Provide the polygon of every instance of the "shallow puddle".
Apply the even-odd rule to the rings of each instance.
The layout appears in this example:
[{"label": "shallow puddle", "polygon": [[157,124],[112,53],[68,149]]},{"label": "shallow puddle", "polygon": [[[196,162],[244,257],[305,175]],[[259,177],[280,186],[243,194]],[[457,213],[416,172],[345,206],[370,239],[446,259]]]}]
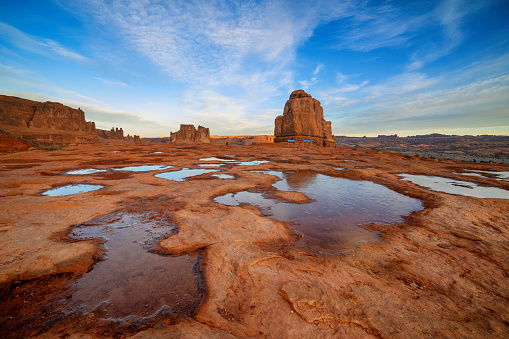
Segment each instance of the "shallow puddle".
[{"label": "shallow puddle", "polygon": [[449,193],[480,198],[494,198],[509,199],[509,191],[494,187],[484,187],[471,182],[457,180],[435,176],[414,175],[406,174],[398,174],[402,179],[427,188],[434,191]]},{"label": "shallow puddle", "polygon": [[202,167],[220,167],[226,165],[224,164],[199,164],[195,166]]},{"label": "shallow puddle", "polygon": [[179,181],[184,181],[185,179],[207,173],[216,172],[220,170],[214,169],[197,169],[183,168],[183,169],[176,171],[167,172],[156,174],[154,175],[157,177],[170,180]]},{"label": "shallow puddle", "polygon": [[142,172],[153,171],[164,170],[175,167],[171,165],[141,165],[137,166],[130,166],[119,168],[112,168],[107,170],[103,170],[92,168],[81,169],[75,170],[71,170],[64,173],[67,175],[86,175],[110,171],[123,171]]},{"label": "shallow puddle", "polygon": [[238,160],[233,159],[226,159],[215,157],[208,157],[206,158],[200,158],[199,161],[219,161],[230,162],[234,162]]},{"label": "shallow puddle", "polygon": [[50,196],[63,196],[76,194],[88,192],[100,189],[105,187],[101,185],[81,184],[71,184],[73,185],[68,185],[55,188],[44,191],[41,195]]},{"label": "shallow puddle", "polygon": [[508,181],[509,179],[509,171],[493,171],[473,170],[466,170],[468,169],[464,170],[469,172],[458,173],[456,174],[471,176],[477,176],[491,178],[491,177],[484,175],[487,174],[491,174],[495,176],[495,179],[499,180]]},{"label": "shallow puddle", "polygon": [[220,179],[235,179],[235,176],[234,175],[226,174],[211,174],[212,177],[216,177]]},{"label": "shallow puddle", "polygon": [[266,163],[270,162],[269,161],[263,160],[256,160],[252,161],[238,162],[237,165],[245,166],[252,165],[258,165]]},{"label": "shallow puddle", "polygon": [[273,184],[278,190],[291,191],[298,191],[317,201],[307,204],[294,204],[275,201],[271,199],[266,199],[262,193],[240,192],[217,197],[215,201],[222,204],[235,205],[246,203],[259,206],[266,213],[271,214],[274,219],[293,222],[292,228],[303,234],[303,238],[295,243],[294,247],[307,251],[334,254],[352,249],[359,243],[379,240],[378,232],[370,232],[356,225],[367,223],[376,223],[391,224],[403,221],[402,216],[422,208],[420,201],[400,194],[381,185],[366,181],[355,181],[347,179],[331,177],[311,172],[297,172],[285,173],[268,171],[263,173],[275,175],[283,179]]},{"label": "shallow puddle", "polygon": [[131,315],[143,317],[151,315],[166,305],[174,312],[184,316],[194,312],[202,298],[196,287],[196,282],[192,269],[197,260],[197,255],[188,255],[177,257],[164,256],[148,252],[149,245],[157,238],[175,233],[175,225],[162,214],[153,212],[144,214],[121,214],[117,213],[97,218],[90,222],[75,226],[71,230],[69,237],[82,240],[102,237],[106,239],[107,255],[106,260],[99,262],[73,286],[72,298],[67,301],[66,308],[75,309],[83,306],[88,313],[103,301],[107,301],[106,307],[108,318],[121,318]]},{"label": "shallow puddle", "polygon": [[65,172],[66,175],[86,175],[103,172],[105,172],[108,170],[103,170],[92,168],[87,168],[85,169],[73,170]]},{"label": "shallow puddle", "polygon": [[163,170],[175,167],[176,166],[166,165],[141,165],[139,166],[131,166],[120,168],[114,168],[113,170],[120,171],[124,171],[143,172],[150,171]]}]

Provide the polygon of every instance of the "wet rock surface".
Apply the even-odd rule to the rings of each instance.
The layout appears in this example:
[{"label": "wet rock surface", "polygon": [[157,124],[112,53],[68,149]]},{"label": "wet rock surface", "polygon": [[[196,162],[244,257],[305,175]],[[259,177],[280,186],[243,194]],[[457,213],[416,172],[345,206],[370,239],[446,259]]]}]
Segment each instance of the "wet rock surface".
[{"label": "wet rock surface", "polygon": [[[406,338],[413,337],[467,337],[500,338],[506,336],[509,317],[509,199],[480,198],[437,192],[401,179],[398,174],[437,176],[508,190],[508,182],[494,177],[460,175],[466,171],[508,171],[508,166],[408,158],[393,153],[346,149],[287,149],[285,145],[243,146],[151,144],[128,144],[111,141],[104,145],[67,147],[59,151],[33,151],[0,156],[0,284],[1,288],[0,337],[160,337],[376,337]],[[107,304],[101,304],[92,310],[78,307],[65,309],[65,299],[70,305],[74,292],[69,295],[68,285],[95,271],[104,255],[108,258],[108,244],[96,238],[77,241],[69,238],[69,232],[77,225],[83,225],[120,211],[133,214],[160,211],[177,227],[173,233],[153,245],[154,255],[170,260],[191,253],[199,253],[198,288],[205,294],[201,304],[190,316],[164,306],[147,317],[109,318]],[[212,199],[227,194],[251,190],[274,191],[278,178],[254,171],[302,172],[311,171],[324,176],[374,182],[408,197],[421,200],[423,207],[395,224],[369,224],[362,227],[381,233],[381,241],[360,244],[351,251],[337,255],[324,255],[295,248],[300,238],[285,222],[272,219],[254,206],[227,206],[215,203]],[[205,174],[182,181],[171,181],[154,175],[168,170],[137,172],[108,171],[79,175],[65,175],[67,171],[93,168],[98,170],[143,165],[172,165],[171,171],[186,168],[200,168],[198,159],[214,157],[228,159],[233,154],[238,162],[251,163],[243,166],[224,161],[220,173],[233,175],[235,179],[223,180]],[[46,189],[85,182],[105,187],[96,191],[53,197],[39,195]],[[175,287],[170,274],[160,287],[168,291]],[[280,193],[286,201],[304,199],[297,194]],[[141,280],[153,284],[149,275]]]}]

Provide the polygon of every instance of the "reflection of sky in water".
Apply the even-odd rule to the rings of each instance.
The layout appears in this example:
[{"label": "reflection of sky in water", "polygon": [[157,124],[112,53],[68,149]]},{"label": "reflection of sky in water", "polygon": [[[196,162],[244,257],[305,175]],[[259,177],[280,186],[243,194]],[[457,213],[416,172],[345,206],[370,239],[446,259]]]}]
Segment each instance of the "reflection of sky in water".
[{"label": "reflection of sky in water", "polygon": [[220,167],[226,165],[224,164],[199,164],[195,166],[202,167]]},{"label": "reflection of sky in water", "polygon": [[235,176],[228,174],[211,174],[212,177],[216,177],[220,179],[234,179],[235,177]]},{"label": "reflection of sky in water", "polygon": [[100,185],[80,184],[79,184],[76,184],[72,185],[68,185],[51,189],[48,190],[42,193],[42,195],[51,196],[63,196],[75,194],[88,192],[100,189],[104,186]]},{"label": "reflection of sky in water", "polygon": [[509,180],[509,171],[493,171],[473,170],[467,170],[466,168],[466,171],[472,171],[470,172],[457,173],[457,174],[471,176],[489,177],[482,174],[491,174],[496,176],[495,180],[496,179],[505,181]]},{"label": "reflection of sky in water", "polygon": [[[165,304],[173,311],[186,316],[193,312],[200,303],[201,297],[196,288],[192,267],[196,261],[196,257],[188,256],[169,257],[147,252],[151,242],[160,237],[164,237],[175,233],[177,227],[167,217],[156,212],[145,214],[126,214],[118,213],[99,217],[89,222],[72,227],[69,233],[71,238],[81,240],[99,238],[106,240],[107,254],[106,260],[96,263],[91,271],[86,274],[73,285],[76,289],[72,294],[72,298],[66,302],[70,308],[84,307],[89,312],[100,303],[107,300],[107,318],[122,318],[129,315],[148,316],[160,309]],[[162,288],[162,286],[171,286],[171,288]]]},{"label": "reflection of sky in water", "polygon": [[163,170],[171,168],[176,166],[166,165],[141,165],[139,166],[131,166],[119,168],[115,168],[112,170],[121,171],[126,171],[141,172],[148,171]]},{"label": "reflection of sky in water", "polygon": [[[130,166],[119,168],[113,168],[109,170],[121,171],[125,171],[140,172],[150,171],[163,170],[175,167],[170,165],[141,165],[137,166]],[[68,171],[64,174],[71,175],[87,175],[96,173],[107,172],[108,170],[104,170],[97,169],[93,168],[87,168],[85,169],[81,169]]]},{"label": "reflection of sky in water", "polygon": [[379,223],[390,224],[399,222],[403,220],[401,216],[422,208],[419,200],[407,197],[378,184],[366,181],[356,181],[347,179],[330,177],[312,172],[302,172],[284,173],[273,171],[257,171],[258,173],[271,174],[283,179],[273,184],[278,190],[291,191],[298,191],[317,201],[307,204],[295,204],[280,202],[264,198],[262,193],[241,192],[229,194],[215,198],[215,202],[230,205],[238,205],[243,202],[256,205],[276,219],[298,223],[292,227],[304,234],[304,238],[296,243],[295,247],[314,252],[336,253],[353,248],[358,242],[378,240],[377,234],[356,226],[365,223]]},{"label": "reflection of sky in water", "polygon": [[404,174],[398,174],[402,179],[435,191],[481,198],[496,198],[509,199],[509,191],[494,187],[488,187],[480,186],[474,183],[446,178],[442,177]]},{"label": "reflection of sky in water", "polygon": [[269,161],[261,160],[256,160],[252,161],[238,162],[237,165],[245,166],[250,165],[258,165],[266,163],[270,162]]},{"label": "reflection of sky in water", "polygon": [[184,181],[184,179],[191,177],[196,176],[207,173],[220,171],[216,169],[197,169],[183,168],[183,169],[176,171],[167,172],[156,174],[154,175],[157,177],[170,180],[179,181]]},{"label": "reflection of sky in water", "polygon": [[237,161],[234,159],[224,159],[216,157],[208,157],[206,158],[200,158],[199,161],[221,161],[228,162]]}]

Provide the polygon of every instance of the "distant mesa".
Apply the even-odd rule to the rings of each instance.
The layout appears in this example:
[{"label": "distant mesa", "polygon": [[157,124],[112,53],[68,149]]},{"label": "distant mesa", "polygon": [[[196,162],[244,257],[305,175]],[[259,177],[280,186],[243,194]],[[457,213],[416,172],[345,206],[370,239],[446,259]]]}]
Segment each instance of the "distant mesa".
[{"label": "distant mesa", "polygon": [[228,143],[230,145],[247,145],[267,143],[273,143],[274,139],[274,135],[257,135],[255,136],[211,136],[211,141],[216,144],[220,144],[224,145]]},{"label": "distant mesa", "polygon": [[209,129],[199,125],[197,130],[194,125],[188,124],[180,124],[180,130],[176,132],[170,132],[170,142],[175,143],[188,143],[186,144],[195,143],[210,143],[210,133]]},{"label": "distant mesa", "polygon": [[92,143],[97,142],[97,134],[94,122],[89,122],[85,121],[85,114],[80,108],[76,109],[69,107],[57,102],[52,102],[48,101],[43,103],[11,96],[0,95],[0,128],[17,137],[50,145],[59,144],[86,143]]},{"label": "distant mesa", "polygon": [[90,144],[98,142],[99,138],[139,142],[140,139],[138,135],[125,137],[122,128],[113,128],[109,131],[95,128],[95,122],[87,122],[85,119],[85,114],[80,108],[76,109],[69,107],[57,102],[39,102],[11,96],[0,95],[0,128],[13,136],[46,145]]},{"label": "distant mesa", "polygon": [[122,128],[116,128],[112,127],[109,131],[107,130],[97,129],[97,132],[98,136],[104,139],[117,140],[122,140],[132,142],[136,142],[134,143],[140,142],[140,138],[138,135],[130,136],[131,135],[124,136],[124,133]]},{"label": "distant mesa", "polygon": [[279,116],[275,119],[274,139],[274,143],[285,142],[288,140],[294,140],[301,145],[304,140],[312,140],[313,145],[317,145],[329,147],[336,147],[336,141],[334,135],[332,135],[331,122],[324,119],[323,110],[319,101],[313,98],[303,90],[296,90],[291,93],[289,100],[285,104],[283,115]]}]

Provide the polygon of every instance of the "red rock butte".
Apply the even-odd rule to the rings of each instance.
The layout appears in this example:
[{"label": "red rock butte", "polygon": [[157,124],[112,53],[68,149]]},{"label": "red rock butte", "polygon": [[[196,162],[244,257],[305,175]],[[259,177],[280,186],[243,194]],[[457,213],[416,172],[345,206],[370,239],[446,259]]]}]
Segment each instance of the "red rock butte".
[{"label": "red rock butte", "polygon": [[56,102],[38,102],[10,96],[0,95],[0,128],[8,132],[13,135],[29,140],[33,140],[48,144],[97,143],[97,134],[94,122],[89,122],[85,121],[85,114],[80,108],[75,109]]},{"label": "red rock butte", "polygon": [[282,142],[287,142],[287,140],[294,140],[298,143],[302,143],[305,140],[311,140],[314,145],[330,147],[336,147],[336,141],[331,129],[331,122],[324,119],[323,110],[319,101],[314,98],[303,90],[296,90],[291,93],[289,100],[285,104],[283,115],[279,116],[275,119],[274,140],[275,143]]},{"label": "red rock butte", "polygon": [[188,124],[180,124],[180,130],[176,132],[170,132],[170,142],[175,143],[210,143],[210,133],[209,129],[199,125],[197,130],[194,125]]}]

